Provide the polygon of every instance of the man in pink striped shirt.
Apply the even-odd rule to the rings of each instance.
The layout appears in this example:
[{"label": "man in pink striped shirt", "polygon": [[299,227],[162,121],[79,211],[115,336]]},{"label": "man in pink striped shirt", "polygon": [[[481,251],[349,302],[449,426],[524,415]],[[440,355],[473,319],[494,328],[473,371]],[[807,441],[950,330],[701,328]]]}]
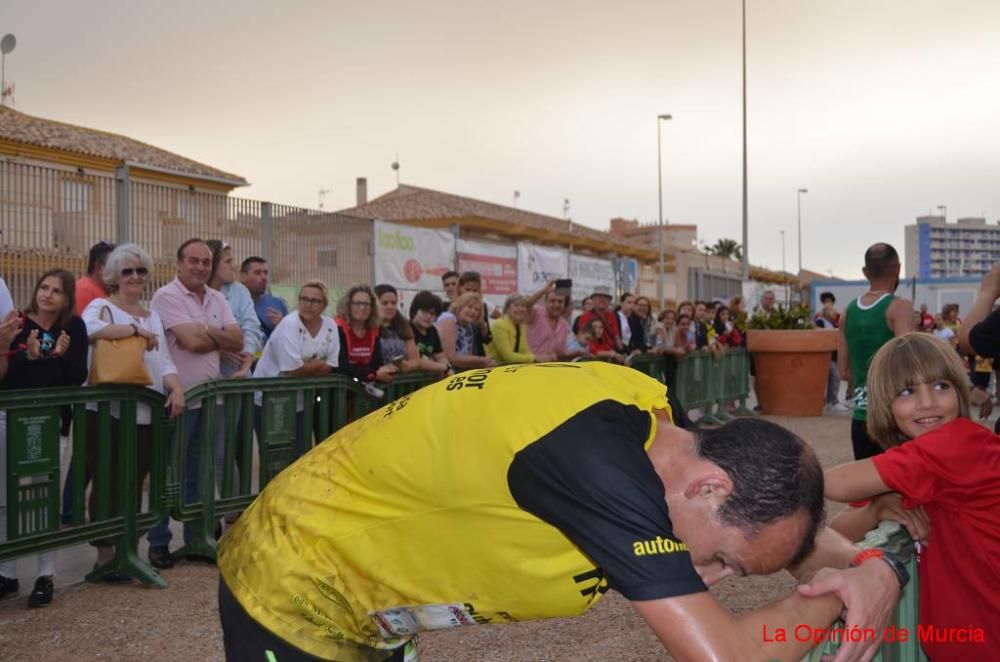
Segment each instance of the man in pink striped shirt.
[{"label": "man in pink striped shirt", "polygon": [[568,322],[564,316],[566,297],[555,292],[555,281],[550,281],[546,286],[528,298],[527,338],[528,346],[533,354],[555,356],[559,361],[574,358],[575,354],[567,353],[567,340],[570,329]]}]

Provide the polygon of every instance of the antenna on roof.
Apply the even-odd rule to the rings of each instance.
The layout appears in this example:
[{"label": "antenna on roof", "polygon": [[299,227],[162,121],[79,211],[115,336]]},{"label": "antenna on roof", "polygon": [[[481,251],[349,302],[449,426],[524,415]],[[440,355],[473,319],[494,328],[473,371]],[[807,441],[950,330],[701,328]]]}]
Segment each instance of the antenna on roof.
[{"label": "antenna on roof", "polygon": [[517,209],[517,202],[520,196],[520,191],[518,190],[514,190],[513,193],[513,207]]},{"label": "antenna on roof", "polygon": [[323,211],[324,207],[324,200],[326,195],[332,190],[321,187],[318,191],[318,209]]},{"label": "antenna on roof", "polygon": [[396,180],[397,188],[399,187],[399,175],[400,165],[399,160],[398,153],[397,151],[395,160],[392,162],[391,167],[395,172],[396,176]]},{"label": "antenna on roof", "polygon": [[6,106],[6,97],[13,96],[13,84],[9,89],[6,83],[5,72],[5,59],[6,55],[14,51],[17,42],[14,34],[6,34],[0,41],[0,71],[0,106]]}]

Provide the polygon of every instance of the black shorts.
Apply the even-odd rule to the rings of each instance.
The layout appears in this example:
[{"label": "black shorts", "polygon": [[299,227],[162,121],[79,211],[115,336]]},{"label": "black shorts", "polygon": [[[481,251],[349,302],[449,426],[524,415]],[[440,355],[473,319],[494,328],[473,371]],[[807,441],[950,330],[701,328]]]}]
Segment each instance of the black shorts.
[{"label": "black shorts", "polygon": [[[219,614],[223,632],[226,662],[266,661],[268,651],[279,662],[311,662],[323,660],[293,646],[262,626],[248,614],[234,597],[224,580],[220,577],[218,596],[219,604]],[[378,653],[372,649],[372,660],[379,659],[388,662],[403,662],[405,648],[401,646],[393,651],[384,651],[385,657],[377,657]]]},{"label": "black shorts", "polygon": [[970,374],[970,379],[972,386],[987,390],[989,386],[991,376],[991,372],[978,372],[972,371]]},{"label": "black shorts", "polygon": [[868,436],[866,428],[866,422],[854,419],[852,419],[851,426],[851,437],[854,455],[855,460],[862,460],[882,453],[883,449],[873,442]]}]

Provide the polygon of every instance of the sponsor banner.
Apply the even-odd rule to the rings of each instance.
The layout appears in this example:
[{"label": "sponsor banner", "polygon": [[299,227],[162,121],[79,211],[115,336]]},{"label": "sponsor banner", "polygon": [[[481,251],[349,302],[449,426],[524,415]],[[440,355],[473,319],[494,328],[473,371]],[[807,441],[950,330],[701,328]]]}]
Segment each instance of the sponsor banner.
[{"label": "sponsor banner", "polygon": [[441,276],[453,268],[455,251],[455,237],[450,231],[427,229],[376,221],[374,225],[374,284],[388,283],[399,289],[441,291]]},{"label": "sponsor banner", "polygon": [[498,298],[502,301],[505,297],[518,291],[517,254],[517,247],[513,245],[505,245],[459,239],[457,246],[458,269],[460,273],[467,271],[477,271],[482,277],[482,293],[489,301]]},{"label": "sponsor banner", "polygon": [[521,292],[529,294],[536,291],[546,284],[549,280],[568,277],[568,255],[567,251],[559,249],[539,246],[522,242],[518,246],[518,285]]},{"label": "sponsor banner", "polygon": [[599,286],[608,288],[614,298],[616,290],[615,285],[615,270],[612,260],[572,254],[569,257],[569,276],[573,281],[573,298],[580,300],[589,295]]}]

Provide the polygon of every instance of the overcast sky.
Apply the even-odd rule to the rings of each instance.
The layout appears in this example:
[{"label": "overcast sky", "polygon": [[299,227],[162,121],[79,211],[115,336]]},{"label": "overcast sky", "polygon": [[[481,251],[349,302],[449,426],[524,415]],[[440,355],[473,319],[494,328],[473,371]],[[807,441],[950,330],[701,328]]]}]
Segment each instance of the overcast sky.
[{"label": "overcast sky", "polygon": [[[353,206],[355,177],[368,177],[370,198],[396,186],[391,163],[399,153],[402,182],[509,205],[519,189],[519,207],[560,217],[565,197],[574,221],[605,230],[615,215],[649,222],[657,219],[656,115],[669,112],[675,119],[662,125],[664,213],[669,222],[698,224],[700,239],[741,238],[740,0],[586,2],[562,0],[272,1],[90,1],[4,0],[0,5],[0,33],[16,33],[18,49],[7,57],[7,79],[15,81],[18,111],[128,135],[246,177],[253,184],[236,195],[316,208],[318,189],[327,188],[326,209]],[[903,252],[903,226],[944,204],[949,218],[984,215],[994,224],[1000,215],[1000,88],[1000,4],[992,0],[845,0],[747,0],[750,255],[752,263],[781,267],[780,229],[787,230],[787,267],[796,269],[796,190],[803,186],[803,267],[858,279],[864,247],[877,240],[891,241]]]}]

